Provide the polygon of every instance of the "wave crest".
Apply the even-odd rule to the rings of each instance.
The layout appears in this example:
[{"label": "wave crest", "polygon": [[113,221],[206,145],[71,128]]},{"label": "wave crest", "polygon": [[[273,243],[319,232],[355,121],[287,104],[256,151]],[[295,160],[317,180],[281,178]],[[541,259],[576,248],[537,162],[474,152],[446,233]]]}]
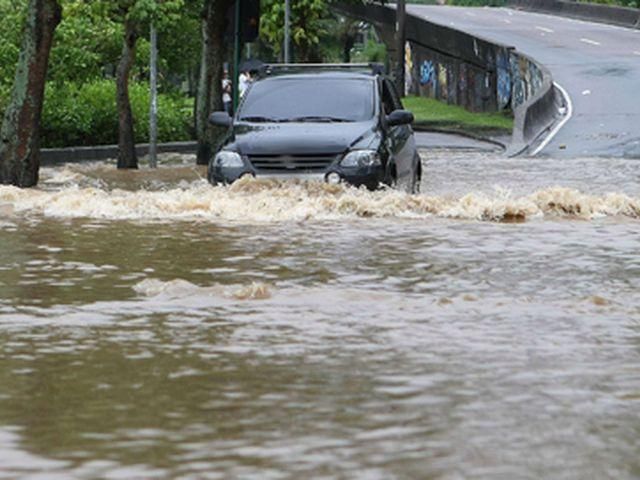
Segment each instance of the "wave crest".
[{"label": "wave crest", "polygon": [[202,219],[214,221],[259,222],[341,219],[353,217],[414,218],[433,216],[448,218],[493,221],[522,221],[537,217],[563,217],[587,219],[608,216],[640,217],[640,199],[620,193],[611,193],[604,195],[590,195],[574,189],[556,187],[540,190],[528,195],[515,197],[509,191],[497,190],[492,195],[472,192],[458,197],[452,196],[411,195],[388,189],[373,192],[340,185],[330,185],[319,182],[294,182],[271,180],[242,179],[230,186],[212,187],[204,181],[197,181],[175,188],[156,191],[109,189],[93,187],[66,186],[54,191],[36,189],[24,190],[9,186],[0,186],[0,216],[43,214],[47,217],[150,220]]}]

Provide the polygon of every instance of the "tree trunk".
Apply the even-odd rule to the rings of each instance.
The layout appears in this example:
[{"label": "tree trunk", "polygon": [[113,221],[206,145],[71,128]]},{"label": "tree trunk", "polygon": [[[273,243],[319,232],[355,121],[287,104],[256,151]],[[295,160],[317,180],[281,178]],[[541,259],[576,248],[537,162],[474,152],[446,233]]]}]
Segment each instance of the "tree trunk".
[{"label": "tree trunk", "polygon": [[343,39],[343,52],[342,59],[344,63],[351,63],[351,51],[355,44],[355,36],[348,33],[346,33]]},{"label": "tree trunk", "polygon": [[137,39],[137,35],[135,24],[128,19],[125,23],[125,29],[122,56],[118,65],[116,75],[116,99],[118,112],[119,130],[119,136],[118,145],[119,149],[117,165],[117,169],[125,169],[129,168],[134,169],[138,168],[138,162],[135,147],[135,143],[133,119],[132,111],[129,96],[129,80],[131,69],[135,60],[135,50]]},{"label": "tree trunk", "polygon": [[61,20],[62,10],[57,0],[30,0],[28,9],[24,34],[10,102],[6,110],[0,131],[0,183],[24,187],[37,186],[39,170],[39,149],[40,125],[49,55],[55,30]]},{"label": "tree trunk", "polygon": [[227,9],[233,4],[233,0],[205,0],[201,18],[202,36],[202,45],[200,73],[196,102],[196,130],[198,142],[197,153],[197,164],[207,164],[213,151],[213,147],[220,134],[220,129],[215,129],[208,124],[208,119],[212,111],[223,110],[222,91],[223,66],[225,55],[224,37],[226,26]]}]

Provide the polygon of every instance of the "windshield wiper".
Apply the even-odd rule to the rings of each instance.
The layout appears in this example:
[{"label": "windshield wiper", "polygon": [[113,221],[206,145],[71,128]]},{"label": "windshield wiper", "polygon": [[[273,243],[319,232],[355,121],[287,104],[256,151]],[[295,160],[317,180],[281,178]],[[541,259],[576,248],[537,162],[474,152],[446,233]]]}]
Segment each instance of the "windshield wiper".
[{"label": "windshield wiper", "polygon": [[257,122],[280,122],[283,120],[274,118],[262,116],[244,116],[239,119],[240,121]]},{"label": "windshield wiper", "polygon": [[344,118],[326,116],[302,116],[296,117],[289,119],[289,121],[294,122],[325,122],[329,123],[338,122],[348,122],[352,121]]}]

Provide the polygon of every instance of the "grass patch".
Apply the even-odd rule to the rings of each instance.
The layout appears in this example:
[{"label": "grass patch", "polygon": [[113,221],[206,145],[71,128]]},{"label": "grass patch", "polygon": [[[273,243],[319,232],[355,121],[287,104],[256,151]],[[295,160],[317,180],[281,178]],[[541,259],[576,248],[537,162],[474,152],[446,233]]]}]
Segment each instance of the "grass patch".
[{"label": "grass patch", "polygon": [[403,99],[404,107],[414,113],[416,126],[481,134],[494,133],[511,133],[513,126],[513,117],[504,113],[472,113],[459,106],[451,105],[430,98],[414,96],[408,96]]}]

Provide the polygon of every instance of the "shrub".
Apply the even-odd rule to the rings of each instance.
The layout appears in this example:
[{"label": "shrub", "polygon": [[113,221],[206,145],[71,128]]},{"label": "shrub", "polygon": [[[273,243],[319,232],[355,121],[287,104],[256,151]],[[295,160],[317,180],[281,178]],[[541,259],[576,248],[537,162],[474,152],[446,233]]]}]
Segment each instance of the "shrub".
[{"label": "shrub", "polygon": [[368,62],[384,63],[386,59],[387,52],[386,51],[386,46],[382,43],[378,43],[371,39],[370,38],[367,44],[364,49],[364,54]]},{"label": "shrub", "polygon": [[3,115],[9,100],[10,94],[10,87],[6,85],[4,85],[0,83],[0,120]]},{"label": "shrub", "polygon": [[[82,84],[67,82],[59,84],[53,83],[47,84],[43,113],[41,135],[43,147],[57,147],[114,144],[118,142],[118,117],[115,98],[116,92],[115,83],[111,80],[100,80]],[[158,138],[160,142],[186,140],[191,138],[192,109],[185,107],[184,96],[161,94],[158,99]],[[149,137],[149,126],[148,117],[150,93],[147,83],[132,83],[130,87],[130,98],[134,119],[135,138],[137,143],[147,142]]]}]

